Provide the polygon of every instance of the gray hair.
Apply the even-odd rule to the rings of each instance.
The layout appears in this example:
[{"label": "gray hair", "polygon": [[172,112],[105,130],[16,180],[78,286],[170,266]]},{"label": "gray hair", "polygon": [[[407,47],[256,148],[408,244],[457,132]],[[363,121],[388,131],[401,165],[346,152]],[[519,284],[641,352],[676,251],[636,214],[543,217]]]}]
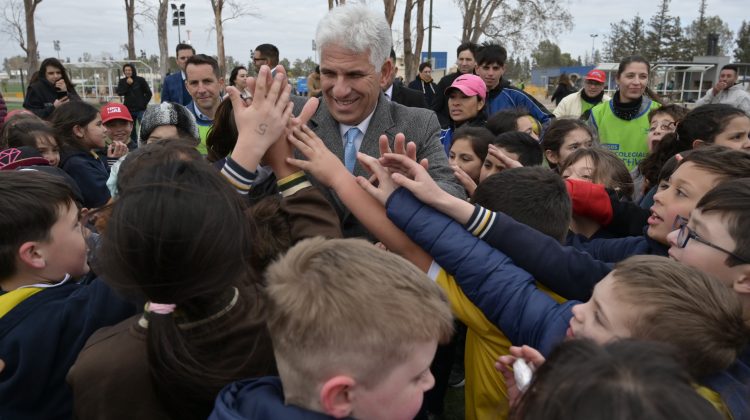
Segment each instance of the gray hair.
[{"label": "gray hair", "polygon": [[319,22],[316,33],[316,42],[321,54],[325,46],[334,45],[358,53],[370,52],[370,62],[378,71],[389,57],[392,46],[392,39],[391,30],[382,12],[378,12],[363,5],[347,5],[334,8]]}]

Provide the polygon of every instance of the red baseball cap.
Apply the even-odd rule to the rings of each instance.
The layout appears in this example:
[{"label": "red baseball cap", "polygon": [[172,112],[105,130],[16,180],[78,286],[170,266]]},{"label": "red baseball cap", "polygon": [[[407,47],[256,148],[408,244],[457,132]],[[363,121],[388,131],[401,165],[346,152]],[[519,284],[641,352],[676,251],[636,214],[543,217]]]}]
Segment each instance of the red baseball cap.
[{"label": "red baseball cap", "polygon": [[483,100],[485,100],[487,95],[487,90],[485,82],[478,76],[471,74],[464,74],[455,79],[451,85],[445,91],[446,95],[451,89],[457,89],[467,96],[478,96]]},{"label": "red baseball cap", "polygon": [[102,123],[106,123],[112,120],[119,119],[126,120],[132,122],[133,120],[131,115],[129,111],[125,105],[118,103],[114,103],[110,102],[102,106],[100,112],[102,120]]},{"label": "red baseball cap", "polygon": [[606,76],[604,71],[595,69],[590,71],[589,71],[585,77],[585,80],[592,80],[601,83],[605,83],[606,81]]}]

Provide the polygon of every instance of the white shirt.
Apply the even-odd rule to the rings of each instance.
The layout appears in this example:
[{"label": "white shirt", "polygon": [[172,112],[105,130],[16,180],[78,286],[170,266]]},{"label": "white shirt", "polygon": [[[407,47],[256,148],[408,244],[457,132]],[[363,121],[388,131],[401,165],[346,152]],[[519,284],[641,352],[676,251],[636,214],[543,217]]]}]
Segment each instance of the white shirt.
[{"label": "white shirt", "polygon": [[384,91],[384,93],[388,100],[392,100],[393,83]]},{"label": "white shirt", "polygon": [[372,117],[374,115],[375,109],[361,122],[359,124],[354,126],[342,124],[339,124],[339,128],[343,146],[346,147],[346,134],[350,128],[355,127],[359,128],[360,132],[355,139],[354,142],[356,149],[359,150],[365,134],[367,130]]}]

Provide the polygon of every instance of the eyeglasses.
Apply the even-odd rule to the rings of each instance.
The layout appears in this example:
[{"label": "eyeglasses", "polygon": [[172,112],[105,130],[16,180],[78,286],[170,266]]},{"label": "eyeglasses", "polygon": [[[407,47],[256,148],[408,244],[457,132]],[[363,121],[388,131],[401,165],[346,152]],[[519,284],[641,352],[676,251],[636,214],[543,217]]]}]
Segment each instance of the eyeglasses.
[{"label": "eyeglasses", "polygon": [[663,131],[674,131],[676,124],[675,122],[662,122],[661,124],[657,124],[653,125],[649,128],[649,132],[652,132],[659,128]]},{"label": "eyeglasses", "polygon": [[735,261],[727,263],[731,266],[750,263],[750,261],[731,252],[719,246],[702,239],[696,232],[688,227],[688,219],[678,215],[675,220],[673,227],[679,230],[676,243],[676,246],[680,248],[685,248],[689,240],[692,239],[726,254]]}]

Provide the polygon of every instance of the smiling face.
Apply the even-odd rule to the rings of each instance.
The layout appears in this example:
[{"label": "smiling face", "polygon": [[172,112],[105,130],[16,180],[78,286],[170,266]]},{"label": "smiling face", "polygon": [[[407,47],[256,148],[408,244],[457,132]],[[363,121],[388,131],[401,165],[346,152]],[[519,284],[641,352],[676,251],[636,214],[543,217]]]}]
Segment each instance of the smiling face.
[{"label": "smiling face", "polygon": [[473,150],[471,142],[469,139],[463,139],[459,138],[454,140],[453,144],[451,147],[449,157],[449,163],[459,167],[476,182],[480,181],[479,180],[482,164],[483,163]]},{"label": "smiling face", "polygon": [[705,194],[719,183],[720,179],[718,175],[697,167],[691,162],[685,162],[678,167],[669,179],[661,182],[658,187],[658,191],[654,197],[654,204],[650,209],[652,213],[647,222],[649,226],[647,232],[651,238],[663,244],[668,245],[667,235],[672,231],[675,220],[678,215],[684,218],[688,218],[698,202]]},{"label": "smiling face", "polygon": [[224,79],[218,79],[213,71],[213,67],[209,64],[189,64],[186,69],[186,88],[201,112],[208,116],[209,118],[213,118],[216,110],[220,104],[221,98],[220,93],[224,86]]},{"label": "smiling face", "polygon": [[635,306],[622,300],[618,295],[616,281],[616,271],[612,271],[595,286],[591,299],[587,302],[576,305],[572,308],[573,317],[570,321],[570,325],[567,334],[567,338],[585,338],[590,339],[600,344],[605,344],[614,340],[632,337],[631,326],[638,312]]},{"label": "smiling face", "polygon": [[105,124],[108,133],[108,137],[113,141],[118,141],[127,144],[130,140],[130,136],[133,129],[133,123],[129,121],[122,119],[115,119],[109,121]]},{"label": "smiling face", "polygon": [[448,98],[448,102],[450,118],[457,124],[459,124],[474,118],[478,115],[484,105],[484,101],[478,96],[468,96],[456,88],[454,88],[449,91]]},{"label": "smiling face", "polygon": [[125,76],[126,77],[132,77],[133,73],[131,66],[124,66],[123,69],[123,73]]},{"label": "smiling face", "polygon": [[407,360],[397,366],[381,381],[370,389],[359,388],[352,391],[352,408],[351,417],[363,419],[380,420],[411,420],[416,416],[422,404],[424,393],[433,387],[435,380],[429,369],[437,348],[437,341],[432,341],[415,344]]},{"label": "smiling face", "polygon": [[373,112],[377,104],[381,90],[380,86],[387,84],[391,75],[392,63],[387,59],[380,69],[376,69],[370,62],[369,52],[356,53],[350,50],[334,45],[327,45],[322,48],[320,68],[322,95],[331,114],[338,123],[349,125],[357,125]]},{"label": "smiling face", "polygon": [[604,89],[604,84],[600,82],[592,80],[584,80],[584,90],[587,96],[591,98],[591,97],[595,97],[599,95]]},{"label": "smiling face", "polygon": [[643,95],[648,84],[649,69],[646,63],[638,62],[632,62],[626,66],[623,72],[617,77],[617,81],[620,91],[620,99],[624,102],[630,102],[638,99]]}]

